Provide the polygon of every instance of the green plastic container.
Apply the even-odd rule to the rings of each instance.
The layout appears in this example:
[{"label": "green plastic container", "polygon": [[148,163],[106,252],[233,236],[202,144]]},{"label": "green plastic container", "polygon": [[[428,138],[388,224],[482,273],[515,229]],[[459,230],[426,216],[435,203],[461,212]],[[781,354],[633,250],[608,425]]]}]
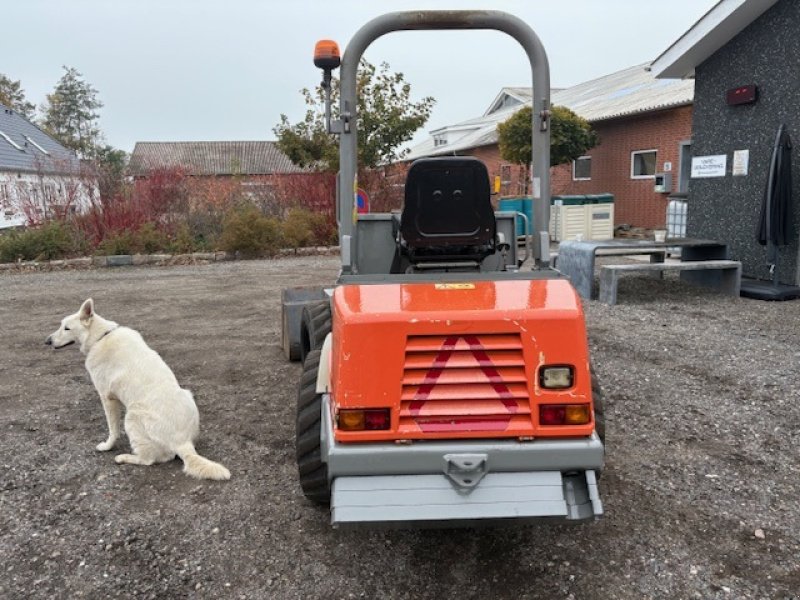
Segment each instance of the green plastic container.
[{"label": "green plastic container", "polygon": [[586,195],[559,195],[551,197],[551,205],[555,204],[557,200],[560,200],[562,205],[567,206],[585,205],[590,203]]},{"label": "green plastic container", "polygon": [[603,194],[588,195],[586,196],[590,204],[605,204],[614,203],[614,198],[613,194],[609,193],[601,193]]}]

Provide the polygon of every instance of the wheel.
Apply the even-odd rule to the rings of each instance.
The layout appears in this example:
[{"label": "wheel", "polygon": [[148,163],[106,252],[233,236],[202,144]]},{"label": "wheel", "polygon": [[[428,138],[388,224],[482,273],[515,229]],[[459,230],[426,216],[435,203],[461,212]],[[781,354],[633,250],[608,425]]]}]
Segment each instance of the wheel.
[{"label": "wheel", "polygon": [[301,360],[305,361],[307,355],[312,350],[321,348],[327,334],[331,332],[332,326],[331,310],[329,300],[317,302],[304,305],[301,320]]},{"label": "wheel", "polygon": [[303,369],[298,390],[296,418],[296,457],[300,482],[304,495],[315,503],[329,504],[331,491],[328,477],[327,466],[321,459],[321,427],[322,395],[316,392],[316,384],[320,361],[321,349],[314,349],[309,352],[303,364]]},{"label": "wheel", "polygon": [[595,429],[601,442],[605,445],[605,425],[604,396],[598,378],[593,366],[590,367],[592,390],[592,394],[595,416]]}]

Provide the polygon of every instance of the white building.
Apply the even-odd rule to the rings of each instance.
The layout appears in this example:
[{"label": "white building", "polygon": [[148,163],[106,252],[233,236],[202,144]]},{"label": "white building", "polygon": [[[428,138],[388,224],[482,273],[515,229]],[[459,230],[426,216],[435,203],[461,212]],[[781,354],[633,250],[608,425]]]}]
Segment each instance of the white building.
[{"label": "white building", "polygon": [[96,193],[95,179],[83,171],[80,161],[74,152],[65,147],[13,110],[0,103],[0,229],[39,222],[51,218],[57,218],[80,211],[89,205]]}]

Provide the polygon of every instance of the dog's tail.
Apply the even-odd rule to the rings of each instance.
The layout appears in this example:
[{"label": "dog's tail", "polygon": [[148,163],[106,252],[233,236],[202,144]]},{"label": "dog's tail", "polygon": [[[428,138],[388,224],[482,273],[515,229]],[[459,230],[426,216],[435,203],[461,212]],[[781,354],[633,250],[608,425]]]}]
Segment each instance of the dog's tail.
[{"label": "dog's tail", "polygon": [[176,452],[184,463],[184,472],[189,476],[201,479],[226,480],[230,479],[230,473],[228,469],[222,465],[207,459],[197,454],[196,450],[192,442],[190,441],[177,447]]}]

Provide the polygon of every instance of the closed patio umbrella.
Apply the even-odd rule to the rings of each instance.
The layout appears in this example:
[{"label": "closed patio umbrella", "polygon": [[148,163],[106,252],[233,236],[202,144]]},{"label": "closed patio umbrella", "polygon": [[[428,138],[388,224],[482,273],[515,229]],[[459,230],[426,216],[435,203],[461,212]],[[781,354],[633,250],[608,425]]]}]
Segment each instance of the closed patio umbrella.
[{"label": "closed patio umbrella", "polygon": [[791,237],[792,205],[793,200],[791,162],[792,141],[783,123],[779,128],[773,149],[767,184],[762,204],[757,236],[760,244],[768,246],[767,261],[773,269],[777,262],[778,254],[777,248],[789,243]]},{"label": "closed patio umbrella", "polygon": [[767,261],[772,277],[772,284],[755,280],[743,280],[741,286],[741,296],[765,300],[785,300],[800,297],[800,287],[779,284],[777,267],[779,256],[779,248],[790,243],[792,236],[792,222],[793,200],[791,162],[792,142],[784,123],[778,129],[772,152],[764,196],[762,200],[761,211],[756,233],[758,243],[767,247]]}]

